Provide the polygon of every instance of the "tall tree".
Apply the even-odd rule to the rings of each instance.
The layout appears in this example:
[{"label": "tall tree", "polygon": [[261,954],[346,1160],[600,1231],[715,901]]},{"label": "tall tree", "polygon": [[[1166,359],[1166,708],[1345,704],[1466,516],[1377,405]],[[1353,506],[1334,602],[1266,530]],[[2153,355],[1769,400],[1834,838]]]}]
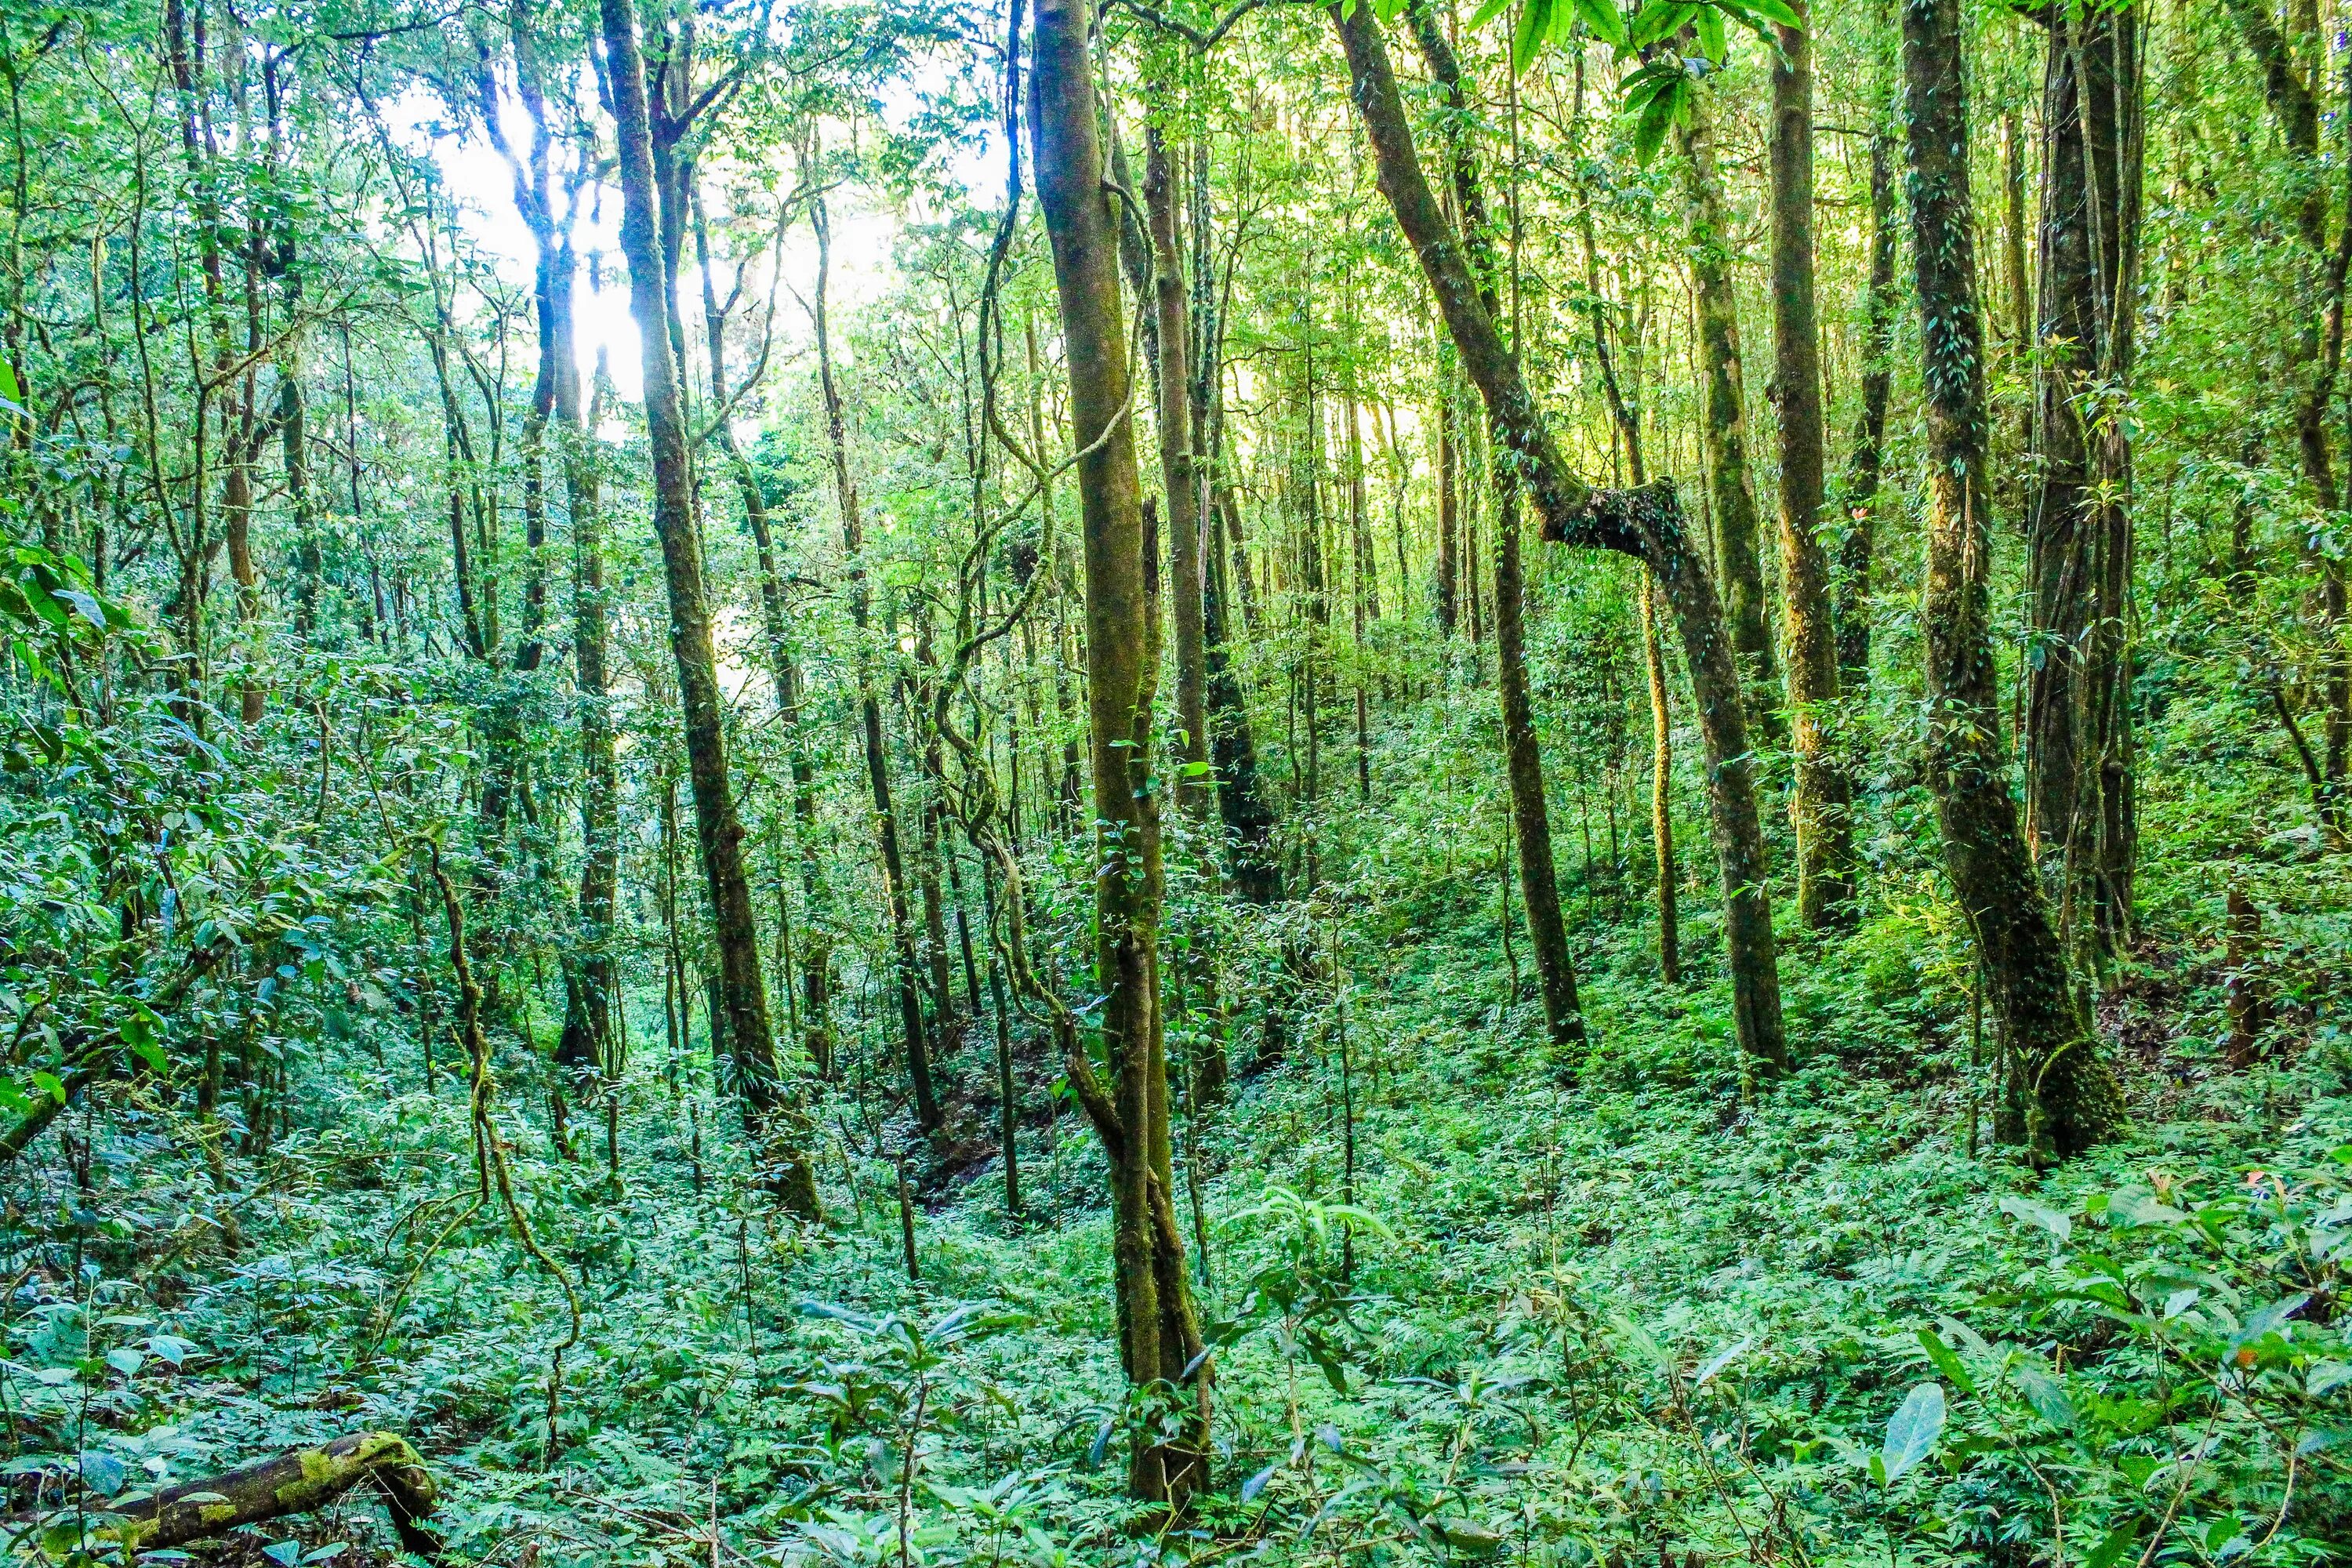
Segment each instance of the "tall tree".
[{"label": "tall tree", "polygon": [[677,363],[672,352],[644,69],[632,0],[600,0],[615,123],[623,197],[622,242],[630,274],[632,309],[641,337],[644,405],[654,469],[654,525],[661,548],[696,819],[719,963],[719,1000],[746,1120],[777,1140],[785,1200],[797,1211],[814,1216],[818,1202],[795,1102],[778,1081],[754,913],[742,850],[743,832],[730,788],[724,722],[694,504]]},{"label": "tall tree", "polygon": [[811,303],[818,356],[819,377],[848,576],[850,606],[857,638],[856,654],[860,735],[873,811],[873,825],[883,878],[884,906],[892,941],[904,1055],[920,1127],[928,1133],[940,1126],[941,1119],[922,1005],[922,971],[916,946],[904,858],[895,810],[877,677],[871,645],[873,610],[858,493],[850,458],[845,405],[840,393],[832,350],[827,298],[830,269],[830,220],[822,197],[811,209],[819,248],[816,285]]},{"label": "tall tree", "polygon": [[1927,756],[1949,878],[1977,941],[1979,964],[2010,1063],[2011,1095],[2004,1130],[2042,1155],[2071,1156],[2113,1133],[2124,1120],[2120,1093],[2107,1061],[2088,1032],[2020,824],[2011,789],[1990,626],[1990,507],[1985,480],[1988,417],[1975,266],[1960,0],[1906,0],[1902,22],[1915,286],[1920,318],[1928,467],[1927,574],[1922,612],[1929,703]]},{"label": "tall tree", "polygon": [[1840,689],[1827,552],[1821,539],[1825,486],[1826,446],[1816,304],[1814,230],[1813,78],[1810,21],[1777,27],[1779,48],[1772,66],[1772,116],[1769,143],[1775,359],[1774,389],[1779,416],[1780,457],[1779,536],[1790,721],[1795,782],[1791,808],[1796,832],[1798,918],[1810,928],[1821,929],[1848,919],[1853,889],[1848,777],[1834,738]]},{"label": "tall tree", "polygon": [[2050,5],[2040,16],[2048,36],[2043,89],[2034,473],[2027,520],[2033,658],[2028,660],[2025,723],[2027,837],[2057,905],[2062,932],[2087,936],[2091,952],[2109,952],[2131,932],[2137,839],[2130,705],[2131,441],[2125,405],[2135,358],[2141,174],[2138,9]]},{"label": "tall tree", "polygon": [[1084,1051],[1071,1051],[1066,1066],[1109,1162],[1115,1280],[1121,1364],[1131,1386],[1164,1390],[1181,1408],[1173,1428],[1140,1425],[1129,1458],[1130,1492],[1179,1506],[1208,1480],[1209,1384],[1173,1205],[1167,1072],[1159,1024],[1158,942],[1161,897],[1160,838],[1150,743],[1157,656],[1139,478],[1129,406],[1131,391],[1113,196],[1108,188],[1088,47],[1093,9],[1085,0],[1035,0],[1030,108],[1040,203],[1052,247],[1078,463],[1086,589],[1087,695],[1095,813],[1096,969],[1111,1083],[1105,1089]]},{"label": "tall tree", "polygon": [[1707,754],[1714,834],[1725,899],[1727,959],[1733,984],[1735,1029],[1743,1051],[1764,1072],[1777,1071],[1788,1060],[1765,856],[1738,673],[1721,602],[1702,558],[1691,548],[1671,485],[1597,495],[1570,470],[1479,293],[1466,247],[1441,211],[1423,171],[1381,26],[1371,6],[1336,0],[1326,8],[1344,45],[1355,102],[1374,153],[1381,188],[1425,275],[1467,376],[1481,395],[1494,441],[1535,503],[1546,541],[1630,555],[1644,562],[1660,579],[1681,631]]},{"label": "tall tree", "polygon": [[1744,358],[1736,277],[1736,226],[1726,203],[1717,159],[1715,90],[1703,83],[1688,94],[1689,109],[1678,130],[1688,222],[1687,249],[1696,304],[1703,415],[1699,426],[1705,446],[1716,549],[1730,635],[1743,672],[1750,727],[1776,742],[1785,734],[1778,666],[1759,550],[1758,510],[1749,463]]},{"label": "tall tree", "polygon": [[[1526,653],[1526,599],[1520,534],[1522,467],[1508,442],[1498,438],[1492,443],[1495,519],[1492,546],[1495,643],[1511,827],[1524,909],[1549,1037],[1556,1051],[1566,1052],[1588,1042],[1558,887],[1539,742]],[[1480,313],[1492,330],[1503,319],[1499,264],[1470,132],[1468,88],[1462,68],[1427,0],[1410,12],[1415,39],[1451,110],[1447,151],[1451,188],[1463,225],[1464,266]],[[1496,344],[1517,373],[1516,345],[1507,349]]]}]

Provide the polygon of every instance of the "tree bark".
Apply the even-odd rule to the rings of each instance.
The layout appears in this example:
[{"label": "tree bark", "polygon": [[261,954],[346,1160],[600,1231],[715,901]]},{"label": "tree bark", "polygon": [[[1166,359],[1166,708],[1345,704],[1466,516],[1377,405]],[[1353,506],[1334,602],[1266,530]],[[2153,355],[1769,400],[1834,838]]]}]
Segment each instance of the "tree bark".
[{"label": "tree bark", "polygon": [[[1203,636],[1201,488],[1196,480],[1189,353],[1193,338],[1185,296],[1174,175],[1163,127],[1156,122],[1147,125],[1144,199],[1149,213],[1159,353],[1156,414],[1168,524],[1176,675],[1176,718],[1183,737],[1175,799],[1187,816],[1205,820],[1212,805],[1207,770],[1210,761]],[[1156,102],[1155,111],[1171,112],[1171,105]]]},{"label": "tree bark", "polygon": [[441,1542],[422,1521],[436,1511],[438,1495],[432,1477],[409,1442],[393,1433],[354,1433],[314,1447],[299,1449],[225,1473],[172,1486],[121,1508],[122,1522],[105,1532],[118,1540],[125,1554],[170,1549],[225,1535],[238,1529],[324,1508],[362,1482],[373,1480],[380,1489],[403,1549],[431,1560],[440,1555]]},{"label": "tree bark", "polygon": [[1505,454],[1535,503],[1547,542],[1620,552],[1645,562],[1663,585],[1683,637],[1707,754],[1714,837],[1725,895],[1727,962],[1733,980],[1735,1027],[1741,1050],[1762,1072],[1777,1071],[1787,1060],[1765,857],[1739,680],[1721,603],[1702,559],[1691,549],[1671,484],[1597,496],[1567,468],[1512,356],[1478,297],[1465,247],[1438,208],[1420,163],[1381,32],[1370,5],[1336,3],[1327,6],[1348,56],[1352,93],[1374,153],[1381,188],[1423,269],[1468,377],[1480,393],[1498,454]]},{"label": "tree bark", "polygon": [[1653,729],[1651,810],[1658,911],[1660,976],[1668,984],[1678,984],[1682,979],[1679,938],[1677,875],[1672,808],[1673,802],[1672,731],[1666,668],[1658,629],[1654,580],[1645,571],[1638,582],[1640,628],[1643,645]]},{"label": "tree bark", "polygon": [[1733,646],[1741,667],[1751,728],[1775,743],[1785,737],[1778,668],[1758,546],[1758,510],[1749,468],[1742,345],[1733,266],[1732,222],[1726,209],[1715,146],[1712,90],[1702,85],[1692,91],[1690,117],[1682,129],[1690,265],[1696,297],[1704,415],[1700,427],[1706,453],[1717,560]]},{"label": "tree bark", "polygon": [[[1544,782],[1525,651],[1525,603],[1519,538],[1520,522],[1517,479],[1507,470],[1498,469],[1496,479],[1496,518],[1493,552],[1498,685],[1512,827],[1528,928],[1536,960],[1549,1037],[1556,1052],[1564,1054],[1588,1043],[1558,889]],[[1562,1060],[1563,1069],[1581,1065]]]},{"label": "tree bark", "polygon": [[[2340,502],[2326,425],[2340,363],[2347,272],[2352,274],[2352,209],[2331,255],[2326,239],[2328,200],[2319,142],[2321,110],[2315,91],[2263,0],[2226,0],[2264,78],[2264,90],[2292,163],[2305,300],[2301,323],[2288,348],[2288,369],[2295,385],[2294,418],[2301,467],[2319,511],[2332,514]],[[2340,845],[2352,836],[2352,648],[2347,648],[2347,584],[2341,560],[2314,550],[2308,553],[2319,577],[2318,614],[2323,637],[2320,679],[2326,707],[2322,761],[2326,785],[2321,815],[2323,830]]]},{"label": "tree bark", "polygon": [[1922,331],[1925,416],[1928,446],[1928,550],[1922,617],[1927,660],[1929,782],[1937,804],[1948,871],[1978,941],[1979,959],[2016,1085],[2031,1105],[2021,1131],[2037,1157],[2074,1155],[2114,1132],[2125,1118],[2116,1081],[2075,1006],[2064,952],[2056,937],[2011,797],[1989,621],[1989,509],[1984,475],[1988,419],[1974,255],[1959,0],[1909,0],[1902,14],[1915,279]]},{"label": "tree bark", "polygon": [[2033,655],[2028,663],[2025,728],[2027,840],[2057,906],[2062,937],[2085,937],[2099,955],[2112,953],[2130,934],[2136,840],[2128,694],[2130,679],[2131,452],[2124,403],[2133,363],[2140,172],[2137,24],[2132,14],[2102,11],[2074,18],[2055,5],[2041,15],[2049,35],[2044,80],[2035,475],[2027,522]]},{"label": "tree bark", "polygon": [[1097,983],[1105,995],[1101,1025],[1114,1079],[1106,1092],[1083,1050],[1072,1050],[1066,1068],[1108,1156],[1112,1186],[1115,1275],[1122,1366],[1131,1385],[1169,1387],[1185,1405],[1173,1436],[1139,1436],[1129,1458],[1130,1492],[1178,1507],[1207,1480],[1208,1385],[1171,1200],[1166,1074],[1157,1023],[1160,869],[1157,795],[1150,787],[1151,704],[1156,659],[1119,280],[1115,216],[1107,192],[1088,58],[1089,6],[1082,0],[1035,0],[1031,111],[1040,201],[1052,247],[1066,354],[1083,518],[1089,713],[1095,802]]},{"label": "tree bark", "polygon": [[1816,307],[1811,47],[1805,27],[1781,26],[1772,70],[1771,183],[1775,372],[1780,444],[1779,540],[1794,784],[1791,812],[1796,836],[1798,918],[1810,929],[1824,929],[1851,921],[1853,890],[1849,779],[1836,743],[1840,690],[1828,557],[1821,540],[1825,486],[1826,447]]},{"label": "tree bark", "polygon": [[624,197],[622,241],[631,277],[632,309],[641,333],[645,410],[654,469],[654,525],[662,548],[673,655],[678,677],[690,781],[719,959],[727,1037],[747,1122],[781,1137],[786,1199],[797,1211],[814,1213],[816,1192],[795,1103],[782,1091],[777,1074],[756,925],[742,850],[743,832],[732,796],[709,605],[702,572],[677,369],[667,325],[666,269],[656,203],[643,62],[639,53],[633,0],[601,0]]},{"label": "tree bark", "polygon": [[1858,693],[1868,682],[1875,527],[1884,460],[1885,428],[1891,391],[1895,318],[1899,304],[1895,277],[1899,229],[1895,209],[1894,137],[1883,128],[1873,134],[1870,150],[1871,238],[1868,281],[1864,304],[1861,405],[1841,496],[1847,518],[1840,547],[1837,616],[1837,648],[1842,685]]}]

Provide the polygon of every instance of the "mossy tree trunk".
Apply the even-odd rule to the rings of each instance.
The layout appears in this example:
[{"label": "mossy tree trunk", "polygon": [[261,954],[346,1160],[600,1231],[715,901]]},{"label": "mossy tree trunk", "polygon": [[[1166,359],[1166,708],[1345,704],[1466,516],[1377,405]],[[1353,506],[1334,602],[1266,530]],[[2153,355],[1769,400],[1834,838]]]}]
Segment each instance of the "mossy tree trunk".
[{"label": "mossy tree trunk", "polygon": [[2020,825],[2003,734],[1990,625],[1989,500],[1984,476],[1988,420],[1974,254],[1960,0],[1906,0],[1902,18],[1916,295],[1920,311],[1928,469],[1927,558],[1922,615],[1927,665],[1929,784],[1936,796],[1948,875],[1976,936],[1987,995],[1999,1023],[2024,1123],[2003,1131],[2026,1139],[2038,1155],[2072,1155],[2111,1134],[2124,1120],[2118,1086],[2075,1005],[2067,966]]}]

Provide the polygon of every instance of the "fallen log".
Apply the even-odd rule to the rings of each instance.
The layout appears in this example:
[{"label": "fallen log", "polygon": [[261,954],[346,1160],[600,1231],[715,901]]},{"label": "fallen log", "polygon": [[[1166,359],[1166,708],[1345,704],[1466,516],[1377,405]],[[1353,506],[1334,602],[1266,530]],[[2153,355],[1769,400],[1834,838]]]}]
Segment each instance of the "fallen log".
[{"label": "fallen log", "polygon": [[300,1448],[222,1474],[173,1486],[116,1510],[122,1522],[107,1530],[129,1553],[176,1547],[249,1525],[319,1510],[364,1481],[373,1481],[381,1490],[394,1528],[404,1550],[431,1559],[440,1553],[440,1540],[420,1521],[436,1510],[437,1497],[434,1481],[412,1446],[398,1434],[360,1431],[316,1447]]}]

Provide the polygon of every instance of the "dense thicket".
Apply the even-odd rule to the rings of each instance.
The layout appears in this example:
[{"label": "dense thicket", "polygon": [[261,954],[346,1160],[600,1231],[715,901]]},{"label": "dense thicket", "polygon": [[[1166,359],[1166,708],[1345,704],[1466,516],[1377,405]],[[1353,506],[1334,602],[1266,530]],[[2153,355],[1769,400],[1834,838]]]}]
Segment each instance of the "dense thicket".
[{"label": "dense thicket", "polygon": [[1373,0],[898,5],[895,0],[24,0],[0,11],[0,1274],[6,1552],[65,1564],[204,1559],[1065,1564],[1234,1556],[1357,1563],[2315,1564],[2352,1541],[2352,632],[2347,626],[2352,16],[2332,1]]}]

